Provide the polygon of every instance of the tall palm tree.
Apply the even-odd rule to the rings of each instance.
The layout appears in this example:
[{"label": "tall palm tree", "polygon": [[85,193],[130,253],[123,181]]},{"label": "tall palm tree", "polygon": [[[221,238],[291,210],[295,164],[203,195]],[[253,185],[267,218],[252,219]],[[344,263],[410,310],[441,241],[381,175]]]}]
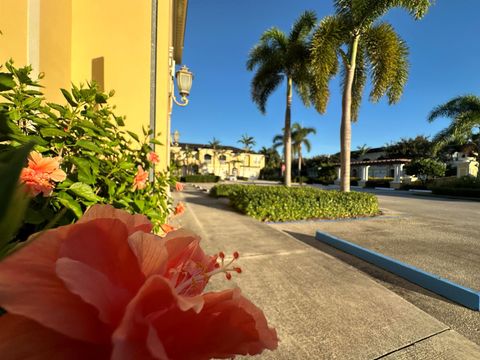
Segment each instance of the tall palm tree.
[{"label": "tall palm tree", "polygon": [[303,157],[302,156],[302,148],[304,145],[309,153],[311,149],[311,142],[307,139],[308,135],[312,134],[316,134],[316,129],[312,127],[303,127],[298,123],[294,123],[292,127],[292,148],[293,152],[297,155],[298,163],[298,174],[301,183],[301,173]]},{"label": "tall palm tree", "polygon": [[436,150],[453,142],[463,145],[469,142],[476,142],[477,151],[480,150],[480,136],[474,135],[474,130],[480,131],[480,97],[472,95],[467,95],[454,98],[446,103],[438,106],[429,114],[428,121],[431,122],[440,117],[447,117],[452,119],[451,124],[435,136],[432,141]]},{"label": "tall palm tree", "polygon": [[209,141],[208,145],[211,146],[211,147],[213,151],[213,157],[212,162],[213,172],[215,175],[215,158],[217,154],[217,149],[220,145],[220,140],[219,140],[214,137],[213,137],[211,141]]},{"label": "tall palm tree", "polygon": [[359,108],[368,73],[370,72],[372,81],[372,89],[370,93],[370,101],[377,102],[382,96],[386,95],[390,104],[398,102],[402,94],[408,75],[408,46],[396,33],[390,24],[377,21],[390,10],[397,7],[404,8],[416,19],[422,18],[431,4],[431,0],[334,0],[335,15],[326,17],[320,22],[313,35],[311,53],[311,65],[315,79],[312,92],[314,105],[321,114],[325,111],[329,96],[328,84],[331,77],[337,73],[339,68],[339,60],[341,58],[343,82],[342,111],[340,135],[341,143],[341,172],[342,176],[341,191],[350,191],[351,122],[358,119]]},{"label": "tall palm tree", "polygon": [[251,93],[252,99],[262,113],[266,113],[266,105],[268,98],[281,84],[285,79],[286,83],[286,104],[284,132],[284,153],[286,165],[285,178],[285,186],[291,186],[291,110],[293,87],[308,107],[310,103],[309,86],[311,79],[309,68],[309,36],[316,23],[316,16],[314,12],[306,11],[295,22],[288,36],[278,28],[274,27],[269,29],[263,33],[258,44],[250,51],[247,63],[247,69],[251,71],[256,70],[251,85]]},{"label": "tall palm tree", "polygon": [[252,136],[248,136],[247,134],[243,134],[240,140],[236,141],[239,143],[243,144],[244,148],[244,149],[246,152],[250,152],[252,150],[252,146],[256,146],[256,142]]}]

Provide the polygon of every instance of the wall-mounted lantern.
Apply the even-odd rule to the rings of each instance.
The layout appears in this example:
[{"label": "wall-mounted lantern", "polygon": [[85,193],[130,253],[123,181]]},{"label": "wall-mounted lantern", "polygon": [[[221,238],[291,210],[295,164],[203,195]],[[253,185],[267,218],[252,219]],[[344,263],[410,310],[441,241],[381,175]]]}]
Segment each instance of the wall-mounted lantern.
[{"label": "wall-mounted lantern", "polygon": [[175,76],[177,84],[178,91],[181,96],[181,102],[177,101],[174,94],[173,99],[176,104],[180,106],[185,106],[189,103],[188,98],[192,84],[193,77],[193,73],[184,65],[181,69],[176,72]]}]

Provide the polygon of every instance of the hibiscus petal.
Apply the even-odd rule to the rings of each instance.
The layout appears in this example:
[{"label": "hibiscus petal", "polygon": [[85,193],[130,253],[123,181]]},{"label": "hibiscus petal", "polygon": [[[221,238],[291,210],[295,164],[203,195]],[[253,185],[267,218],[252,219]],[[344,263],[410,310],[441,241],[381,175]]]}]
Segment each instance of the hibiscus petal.
[{"label": "hibiscus petal", "polygon": [[81,223],[101,218],[116,219],[120,220],[126,225],[129,234],[139,231],[150,233],[152,229],[152,225],[146,216],[138,214],[132,215],[124,210],[116,209],[110,205],[104,205],[96,204],[89,208],[82,217],[77,223]]},{"label": "hibiscus petal", "polygon": [[82,360],[86,359],[93,360],[101,360],[109,358],[110,346],[100,346],[74,340],[21,316],[7,314],[0,317],[0,358],[11,360],[46,360],[57,359]]},{"label": "hibiscus petal", "polygon": [[[278,342],[276,332],[268,326],[262,311],[241,295],[239,289],[229,290],[217,293],[210,293],[203,296],[205,304],[199,312],[193,304],[199,301],[200,296],[192,298],[177,295],[167,281],[161,277],[155,276],[148,281],[128,306],[122,322],[113,335],[114,350],[112,360],[126,360],[125,354],[147,350],[152,355],[157,356],[156,349],[163,350],[171,359],[197,360],[215,358],[230,358],[237,354],[246,355],[257,355],[265,349],[276,349]],[[155,329],[155,335],[150,332]]]},{"label": "hibiscus petal", "polygon": [[59,277],[63,280],[70,291],[79,296],[87,303],[95,307],[99,312],[99,316],[102,321],[115,327],[120,322],[125,308],[131,298],[131,296],[128,291],[112,284],[106,275],[78,261],[66,258],[62,258],[57,261],[56,270]]},{"label": "hibiscus petal", "polygon": [[61,182],[65,180],[66,178],[66,174],[63,170],[59,169],[56,169],[50,173],[50,179],[56,182]]},{"label": "hibiscus petal", "polygon": [[167,280],[161,276],[157,275],[148,279],[133,300],[128,305],[121,323],[112,336],[113,347],[112,360],[129,360],[134,358],[149,359],[154,357],[160,359],[164,359],[161,354],[165,352],[162,340],[157,335],[156,330],[152,329],[149,323],[156,317],[160,316],[165,313],[188,311],[194,314],[202,309],[203,303],[203,299],[201,296],[186,298],[177,295]]},{"label": "hibiscus petal", "polygon": [[124,223],[120,220],[102,218],[104,219],[97,219],[82,223],[78,222],[69,231],[68,236],[62,244],[59,253],[59,258],[67,258],[78,261],[95,270],[105,275],[113,285],[126,290],[133,296],[144,282],[144,277],[137,264],[137,260],[130,248],[128,244],[128,230]]},{"label": "hibiscus petal", "polygon": [[68,291],[64,284],[55,274],[55,264],[61,244],[72,225],[47,231],[43,233],[34,235],[35,239],[5,259],[0,264],[0,306],[4,307],[10,313],[22,315],[68,336],[85,341],[96,342],[108,341],[108,335],[106,327],[99,320],[95,309],[81,300],[78,296]]}]

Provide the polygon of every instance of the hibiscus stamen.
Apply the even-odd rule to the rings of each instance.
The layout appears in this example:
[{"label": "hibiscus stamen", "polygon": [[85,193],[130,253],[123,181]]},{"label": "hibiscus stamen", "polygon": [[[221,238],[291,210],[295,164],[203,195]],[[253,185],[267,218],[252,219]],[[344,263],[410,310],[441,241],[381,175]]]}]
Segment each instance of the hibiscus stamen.
[{"label": "hibiscus stamen", "polygon": [[234,272],[238,274],[242,273],[242,269],[237,266],[231,266],[239,257],[238,252],[234,252],[230,261],[225,262],[225,253],[221,252],[217,255],[221,262],[215,262],[214,266],[214,270],[208,272],[206,268],[203,264],[196,264],[197,269],[201,270],[200,272],[186,279],[178,283],[176,287],[177,293],[181,294],[186,292],[199,284],[208,282],[211,277],[218,274],[225,274],[226,280],[231,280],[232,276],[231,272]]}]

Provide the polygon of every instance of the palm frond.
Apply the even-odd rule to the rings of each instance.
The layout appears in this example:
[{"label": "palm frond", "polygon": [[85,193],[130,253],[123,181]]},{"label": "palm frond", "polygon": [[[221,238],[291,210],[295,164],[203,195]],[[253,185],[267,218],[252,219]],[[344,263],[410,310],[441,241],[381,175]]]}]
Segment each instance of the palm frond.
[{"label": "palm frond", "polygon": [[249,54],[248,59],[246,64],[247,70],[252,71],[255,67],[264,63],[270,61],[271,58],[276,56],[275,51],[269,44],[263,43],[259,43],[252,48]]},{"label": "palm frond", "polygon": [[261,36],[260,43],[268,44],[273,48],[277,48],[286,53],[289,42],[288,38],[284,32],[280,29],[276,27],[272,27],[264,32]]},{"label": "palm frond", "polygon": [[317,19],[316,15],[314,11],[306,11],[300,15],[300,16],[295,22],[289,34],[289,42],[294,43],[298,41],[302,41],[306,39],[310,34],[316,23]]},{"label": "palm frond", "polygon": [[437,118],[442,117],[455,118],[462,114],[467,113],[475,113],[480,114],[480,97],[473,95],[465,95],[454,98],[446,103],[438,106],[432,110],[428,117],[428,122],[433,122]]},{"label": "palm frond", "polygon": [[311,55],[311,66],[313,79],[312,86],[312,101],[319,112],[324,114],[329,98],[329,90],[328,85],[330,80],[338,71],[339,67],[337,53],[341,46],[345,40],[345,25],[340,17],[336,16],[327,16],[320,23],[312,36]]},{"label": "palm frond", "polygon": [[366,29],[378,19],[390,10],[394,8],[402,8],[409,12],[410,15],[416,20],[418,20],[425,16],[429,8],[432,4],[434,0],[352,0],[350,9],[354,19],[354,26],[360,29]]},{"label": "palm frond", "polygon": [[271,64],[263,64],[257,71],[252,80],[251,87],[251,94],[252,100],[258,107],[261,112],[264,113],[266,112],[266,105],[268,98],[275,89],[280,85],[284,78],[284,74],[280,73],[280,69],[276,67]]},{"label": "palm frond", "polygon": [[408,48],[406,44],[396,33],[391,25],[386,23],[381,23],[374,26],[370,27],[364,36],[365,50],[370,63],[373,87],[370,96],[370,101],[377,102],[386,93],[390,104],[395,103],[400,99],[403,89],[408,77]]}]

